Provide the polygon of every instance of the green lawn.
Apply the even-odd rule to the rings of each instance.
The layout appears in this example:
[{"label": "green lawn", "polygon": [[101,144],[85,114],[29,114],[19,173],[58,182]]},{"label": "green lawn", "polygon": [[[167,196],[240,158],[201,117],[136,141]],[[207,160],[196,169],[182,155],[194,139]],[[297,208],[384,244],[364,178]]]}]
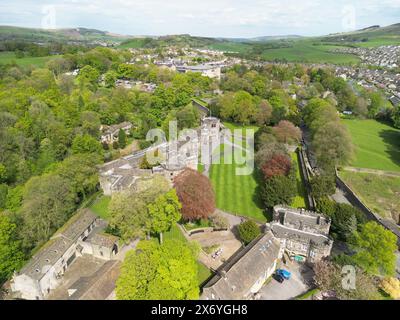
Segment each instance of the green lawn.
[{"label": "green lawn", "polygon": [[340,171],[340,176],[371,210],[383,217],[389,218],[394,217],[397,222],[400,214],[400,203],[399,199],[400,195],[400,177],[393,177],[381,176],[367,173],[363,173],[344,171]]},{"label": "green lawn", "polygon": [[248,175],[237,175],[235,170],[242,166],[235,164],[225,164],[223,154],[220,161],[220,164],[212,164],[210,170],[210,176],[216,195],[216,204],[219,209],[235,214],[241,215],[253,218],[260,221],[266,221],[266,216],[264,215],[260,199],[259,199],[257,190],[258,184],[254,174]]},{"label": "green lawn", "polygon": [[352,166],[362,168],[376,169],[388,171],[400,171],[400,130],[374,120],[366,120],[344,119],[343,121],[350,131],[356,150],[354,160],[349,164]]},{"label": "green lawn", "polygon": [[0,64],[5,64],[9,63],[14,62],[18,65],[23,66],[33,65],[38,67],[42,67],[45,66],[46,62],[50,60],[50,59],[55,56],[35,57],[26,57],[18,59],[16,57],[14,52],[1,52],[0,55]]},{"label": "green lawn", "polygon": [[292,203],[291,206],[295,208],[307,208],[306,203],[306,191],[302,177],[300,171],[299,162],[297,153],[292,153],[291,156],[293,163],[296,167],[296,176],[297,190],[297,194]]},{"label": "green lawn", "polygon": [[108,206],[111,199],[111,197],[109,196],[102,196],[102,197],[96,200],[95,201],[89,208],[97,215],[101,218],[105,220],[107,220],[111,217],[110,216],[108,209]]}]

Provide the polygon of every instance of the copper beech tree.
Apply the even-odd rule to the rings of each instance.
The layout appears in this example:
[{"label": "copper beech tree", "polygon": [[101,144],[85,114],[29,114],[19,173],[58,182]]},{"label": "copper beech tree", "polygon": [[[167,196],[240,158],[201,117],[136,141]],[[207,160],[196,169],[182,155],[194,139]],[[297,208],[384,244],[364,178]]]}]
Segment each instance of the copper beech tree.
[{"label": "copper beech tree", "polygon": [[210,181],[207,177],[192,169],[187,169],[179,174],[174,180],[174,188],[175,188],[179,199],[182,205],[182,217],[186,220],[196,220],[209,217],[215,210],[215,198],[213,189]]}]

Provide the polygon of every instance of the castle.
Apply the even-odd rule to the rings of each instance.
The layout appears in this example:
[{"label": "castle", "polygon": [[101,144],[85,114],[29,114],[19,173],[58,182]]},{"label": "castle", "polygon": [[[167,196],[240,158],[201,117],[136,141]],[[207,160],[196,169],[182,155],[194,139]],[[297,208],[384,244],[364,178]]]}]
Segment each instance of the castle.
[{"label": "castle", "polygon": [[[162,175],[172,182],[175,177],[186,168],[197,170],[200,149],[208,146],[215,141],[219,141],[220,131],[222,127],[219,118],[209,117],[204,117],[201,122],[201,127],[191,131],[191,134],[183,135],[184,139],[179,139],[161,143],[130,155],[102,165],[99,170],[99,176],[100,184],[105,195],[112,195],[113,193],[128,189],[133,188],[138,180],[148,178],[155,174]],[[140,165],[147,152],[155,152],[157,149],[162,159],[159,164],[150,169],[141,169]]]}]

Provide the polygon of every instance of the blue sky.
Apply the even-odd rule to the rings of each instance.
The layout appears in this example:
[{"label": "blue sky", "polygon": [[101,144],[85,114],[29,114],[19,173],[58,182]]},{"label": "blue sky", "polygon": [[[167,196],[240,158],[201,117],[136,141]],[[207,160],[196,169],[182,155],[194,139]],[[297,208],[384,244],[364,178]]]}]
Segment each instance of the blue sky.
[{"label": "blue sky", "polygon": [[158,35],[187,33],[200,36],[227,37],[247,37],[294,34],[312,36],[347,31],[377,24],[384,26],[400,22],[400,0],[338,0],[334,1],[316,0],[178,0],[55,0],[41,1],[15,0],[11,1],[1,0],[0,7],[0,25],[7,25],[45,28],[88,27],[122,34],[137,35]]}]

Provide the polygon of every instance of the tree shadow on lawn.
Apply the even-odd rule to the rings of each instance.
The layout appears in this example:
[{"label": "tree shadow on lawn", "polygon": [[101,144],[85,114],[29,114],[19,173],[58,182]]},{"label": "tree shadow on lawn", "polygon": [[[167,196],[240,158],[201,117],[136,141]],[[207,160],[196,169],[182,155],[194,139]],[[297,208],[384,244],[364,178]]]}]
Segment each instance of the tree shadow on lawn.
[{"label": "tree shadow on lawn", "polygon": [[387,151],[388,155],[389,154],[390,158],[395,164],[400,166],[400,132],[393,129],[394,130],[384,130],[379,133],[379,135],[384,141],[387,145],[388,146]]}]

